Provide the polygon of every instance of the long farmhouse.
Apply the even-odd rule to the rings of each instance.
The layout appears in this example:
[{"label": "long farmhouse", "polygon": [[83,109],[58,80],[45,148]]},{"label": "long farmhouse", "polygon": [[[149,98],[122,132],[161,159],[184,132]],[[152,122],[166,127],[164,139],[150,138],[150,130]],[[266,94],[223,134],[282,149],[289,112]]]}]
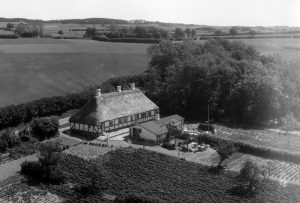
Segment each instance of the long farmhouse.
[{"label": "long farmhouse", "polygon": [[[134,84],[131,84],[131,89],[123,91],[119,85],[116,92],[102,94],[100,89],[98,89],[96,95],[74,115],[69,119],[71,131],[72,130],[79,132],[83,134],[92,134],[101,136],[106,133],[117,131],[123,129],[127,129],[132,136],[139,132],[139,136],[143,138],[158,141],[164,138],[167,132],[166,127],[170,122],[177,123],[179,128],[183,123],[183,118],[177,115],[161,119],[160,125],[156,125],[160,119],[159,107],[143,94]],[[141,128],[145,130],[145,134],[140,130],[136,130]],[[153,132],[150,137],[148,131]],[[140,126],[143,122],[144,126]],[[147,129],[147,127],[152,129]]]}]

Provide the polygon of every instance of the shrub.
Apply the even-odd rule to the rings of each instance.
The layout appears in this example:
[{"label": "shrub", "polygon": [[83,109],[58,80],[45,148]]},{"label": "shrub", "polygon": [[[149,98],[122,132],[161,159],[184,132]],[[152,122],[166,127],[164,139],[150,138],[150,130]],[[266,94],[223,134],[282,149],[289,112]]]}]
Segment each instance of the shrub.
[{"label": "shrub", "polygon": [[26,161],[21,164],[21,174],[22,174],[33,179],[39,179],[41,177],[42,167],[41,163],[37,161]]},{"label": "shrub", "polygon": [[237,177],[238,184],[241,189],[243,190],[245,195],[250,196],[251,196],[257,193],[259,189],[263,186],[261,177],[259,176],[262,175],[262,174],[259,168],[255,163],[250,160],[248,160],[244,163],[243,167]]},{"label": "shrub", "polygon": [[58,121],[56,118],[52,117],[44,117],[40,118],[37,118],[32,121],[30,125],[30,128],[31,126],[33,136],[41,140],[47,139],[55,136],[58,132],[58,128],[59,126]]},{"label": "shrub", "polygon": [[172,144],[168,142],[166,142],[161,145],[162,147],[167,149],[170,150],[175,150],[175,144]]},{"label": "shrub", "polygon": [[228,158],[235,152],[237,151],[237,149],[234,145],[233,142],[226,142],[222,141],[224,142],[220,142],[219,146],[216,149],[216,151],[220,157],[220,161],[218,165],[220,168],[221,166],[223,161]]},{"label": "shrub", "polygon": [[212,124],[210,124],[200,123],[198,127],[198,130],[201,131],[209,131],[213,133],[215,132],[215,126]]}]

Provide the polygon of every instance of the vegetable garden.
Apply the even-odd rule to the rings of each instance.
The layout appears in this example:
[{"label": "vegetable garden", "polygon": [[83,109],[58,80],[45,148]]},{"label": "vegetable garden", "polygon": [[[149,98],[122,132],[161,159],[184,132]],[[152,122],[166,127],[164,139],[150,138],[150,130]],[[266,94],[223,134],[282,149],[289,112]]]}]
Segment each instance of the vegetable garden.
[{"label": "vegetable garden", "polygon": [[276,160],[263,159],[263,158],[253,156],[249,155],[244,155],[240,154],[236,156],[235,156],[229,160],[228,161],[227,168],[228,170],[239,171],[242,167],[244,162],[249,159],[256,163],[260,168],[265,169],[271,179],[279,180],[280,182],[289,183],[300,184],[300,165],[292,163],[288,163]]}]

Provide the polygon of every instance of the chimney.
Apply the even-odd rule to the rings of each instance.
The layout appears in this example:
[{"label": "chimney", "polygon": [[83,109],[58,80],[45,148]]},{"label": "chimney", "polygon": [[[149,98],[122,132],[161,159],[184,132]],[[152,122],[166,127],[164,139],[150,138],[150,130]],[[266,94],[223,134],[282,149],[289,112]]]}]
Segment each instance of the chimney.
[{"label": "chimney", "polygon": [[131,90],[135,90],[135,83],[131,83]]},{"label": "chimney", "polygon": [[156,113],[155,118],[156,121],[159,121],[160,119],[160,114],[158,113]]},{"label": "chimney", "polygon": [[98,88],[96,94],[97,97],[100,97],[101,95],[101,90],[102,89]]},{"label": "chimney", "polygon": [[117,86],[117,91],[119,92],[123,91],[121,89],[121,86]]}]

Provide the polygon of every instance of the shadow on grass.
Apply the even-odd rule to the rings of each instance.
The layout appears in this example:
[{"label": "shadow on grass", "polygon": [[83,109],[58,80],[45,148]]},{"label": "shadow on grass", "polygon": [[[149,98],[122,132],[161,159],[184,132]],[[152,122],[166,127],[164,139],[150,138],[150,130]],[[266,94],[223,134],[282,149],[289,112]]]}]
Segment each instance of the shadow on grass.
[{"label": "shadow on grass", "polygon": [[222,173],[223,173],[224,169],[222,166],[211,166],[210,168],[209,166],[208,172],[213,175],[218,175]]},{"label": "shadow on grass", "polygon": [[98,137],[100,136],[98,134],[84,133],[78,131],[72,130],[68,129],[70,130],[67,130],[63,131],[63,133],[72,137],[74,137],[87,141],[91,141],[97,138]]},{"label": "shadow on grass", "polygon": [[226,193],[232,196],[236,196],[240,198],[247,199],[251,198],[251,196],[248,191],[244,188],[241,187],[237,185],[234,186],[226,191]]}]

